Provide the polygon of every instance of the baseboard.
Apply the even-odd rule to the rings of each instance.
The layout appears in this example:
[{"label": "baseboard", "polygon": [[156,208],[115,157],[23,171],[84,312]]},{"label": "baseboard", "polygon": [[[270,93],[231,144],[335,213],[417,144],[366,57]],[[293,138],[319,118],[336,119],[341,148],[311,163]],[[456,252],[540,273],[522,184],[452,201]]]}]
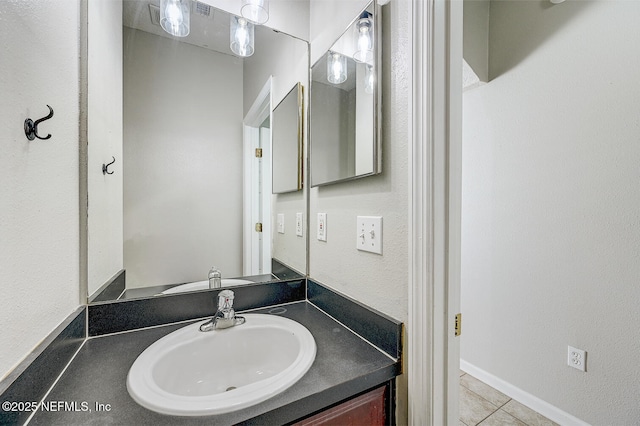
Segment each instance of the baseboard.
[{"label": "baseboard", "polygon": [[589,424],[568,413],[529,393],[461,359],[460,362],[460,369],[508,396],[557,423],[563,426],[589,426]]}]

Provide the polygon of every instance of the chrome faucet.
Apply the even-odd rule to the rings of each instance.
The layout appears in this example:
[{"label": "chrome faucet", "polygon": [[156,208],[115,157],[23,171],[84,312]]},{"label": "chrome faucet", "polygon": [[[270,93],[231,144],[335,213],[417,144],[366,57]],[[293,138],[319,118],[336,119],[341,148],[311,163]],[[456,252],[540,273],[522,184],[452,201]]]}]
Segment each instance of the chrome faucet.
[{"label": "chrome faucet", "polygon": [[234,293],[230,290],[223,290],[218,295],[218,309],[214,316],[208,321],[200,325],[200,331],[207,332],[216,329],[223,329],[243,324],[245,322],[245,318],[240,316],[236,316],[232,304],[233,306]]},{"label": "chrome faucet", "polygon": [[209,272],[208,276],[209,284],[209,288],[220,288],[222,287],[221,280],[222,275],[220,270],[216,268],[218,267],[213,266]]}]

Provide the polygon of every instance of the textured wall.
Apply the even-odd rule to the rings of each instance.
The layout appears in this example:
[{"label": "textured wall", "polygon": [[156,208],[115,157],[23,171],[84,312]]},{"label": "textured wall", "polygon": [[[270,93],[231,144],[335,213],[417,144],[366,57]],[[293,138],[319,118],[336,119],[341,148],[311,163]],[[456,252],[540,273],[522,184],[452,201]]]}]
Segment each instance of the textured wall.
[{"label": "textured wall", "polygon": [[[382,118],[382,174],[353,181],[312,188],[310,192],[310,275],[321,282],[370,306],[403,321],[407,319],[408,239],[407,231],[408,221],[408,153],[407,149],[409,106],[408,79],[410,74],[409,28],[409,3],[395,0],[383,8],[383,36],[382,93],[383,97]],[[358,215],[383,216],[383,256],[356,250],[356,219]],[[316,240],[317,216],[319,212],[327,213],[327,242]],[[338,33],[333,37],[312,34],[312,39],[337,39],[340,30],[334,28]],[[318,1],[323,7],[328,1]],[[345,28],[351,20],[345,19]],[[336,18],[330,22],[340,21]]]},{"label": "textured wall", "polygon": [[204,280],[211,266],[216,265],[225,277],[242,276],[242,61],[230,55],[225,55],[143,32],[125,29],[124,100],[124,257],[128,287],[169,284]]},{"label": "textured wall", "polygon": [[[567,2],[554,6],[535,1],[517,2],[492,2],[491,11],[491,83],[464,93],[462,264],[462,311],[466,319],[461,351],[462,359],[591,424],[636,424],[640,418],[638,399],[640,334],[636,325],[640,320],[638,278],[640,274],[640,104],[639,57],[638,53],[640,2]],[[587,374],[566,366],[567,344],[587,351]]]},{"label": "textured wall", "polygon": [[[310,189],[310,276],[336,290],[406,323],[408,314],[408,207],[409,187],[408,164],[408,138],[410,110],[411,47],[410,40],[411,28],[410,23],[411,3],[405,0],[395,0],[383,7],[383,51],[381,87],[382,91],[382,174],[357,180]],[[312,62],[326,51],[360,10],[364,9],[366,2],[338,2],[334,0],[317,0],[311,2]],[[356,250],[356,219],[358,215],[383,216],[383,256]],[[399,378],[397,393],[397,424],[407,424],[407,391],[406,374]],[[316,240],[317,218],[318,212],[327,213],[327,242]]]},{"label": "textured wall", "polygon": [[[5,375],[79,305],[79,157],[78,153],[79,89],[79,1],[65,1],[21,0],[0,2],[0,24],[4,46],[0,63],[0,114],[3,124],[0,129],[0,279],[3,295],[0,305],[0,378]],[[54,118],[39,125],[41,135],[53,134],[50,140],[27,141],[23,129],[24,118],[38,119],[48,114],[47,103],[54,109]]]}]

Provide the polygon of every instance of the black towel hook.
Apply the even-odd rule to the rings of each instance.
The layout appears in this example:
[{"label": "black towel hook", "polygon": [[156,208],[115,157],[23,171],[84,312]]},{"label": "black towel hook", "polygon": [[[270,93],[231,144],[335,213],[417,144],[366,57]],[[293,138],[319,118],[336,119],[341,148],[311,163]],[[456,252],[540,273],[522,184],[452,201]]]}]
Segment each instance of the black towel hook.
[{"label": "black towel hook", "polygon": [[51,138],[51,134],[49,134],[45,137],[38,136],[38,131],[37,127],[40,123],[53,117],[54,113],[52,108],[48,104],[47,106],[51,112],[47,116],[37,120],[34,123],[32,119],[28,118],[25,120],[24,125],[25,134],[28,140],[33,140],[36,138],[44,140]]},{"label": "black towel hook", "polygon": [[109,166],[115,163],[115,157],[112,156],[113,161],[107,164],[103,164],[102,167],[103,176],[105,174],[111,174],[115,173],[113,171],[109,172],[108,169]]}]

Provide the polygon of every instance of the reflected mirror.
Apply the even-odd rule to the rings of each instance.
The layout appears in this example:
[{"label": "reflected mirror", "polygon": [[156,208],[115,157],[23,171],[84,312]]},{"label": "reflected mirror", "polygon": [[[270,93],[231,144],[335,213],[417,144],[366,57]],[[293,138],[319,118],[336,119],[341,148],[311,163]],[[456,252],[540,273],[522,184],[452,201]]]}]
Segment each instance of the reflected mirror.
[{"label": "reflected mirror", "polygon": [[[91,55],[103,55],[104,50],[93,51],[100,36],[93,33],[90,16],[88,195],[89,199],[88,296],[92,302],[126,298],[145,297],[181,291],[209,289],[209,271],[220,271],[225,286],[292,278],[306,273],[306,235],[298,236],[292,248],[273,241],[271,229],[276,211],[282,210],[278,196],[272,194],[271,162],[279,151],[270,149],[273,125],[299,129],[299,114],[274,118],[273,111],[297,82],[308,83],[308,43],[264,26],[255,26],[252,56],[240,57],[232,51],[233,15],[202,3],[193,2],[188,37],[175,37],[167,34],[158,23],[158,1],[122,1],[120,21],[122,70],[122,138],[112,137],[108,144],[121,145],[106,149],[92,135],[92,120],[98,120],[109,111],[103,106],[92,114],[91,96],[99,94],[104,81],[91,80]],[[303,213],[306,204],[301,190],[298,195],[287,200],[287,207]],[[111,174],[103,174],[97,167],[112,155],[117,158]],[[274,159],[274,163],[297,169],[301,161],[298,154],[291,159]],[[293,258],[285,253],[302,251],[301,255]],[[295,232],[295,223],[290,223],[288,229]],[[265,155],[255,155],[260,148]],[[108,15],[103,10],[100,19]]]},{"label": "reflected mirror", "polygon": [[380,110],[380,93],[377,76],[380,72],[380,27],[378,23],[379,16],[372,2],[354,21],[330,49],[312,66],[312,80],[310,92],[310,136],[311,186],[318,186],[378,174],[381,170],[379,126]]},{"label": "reflected mirror", "polygon": [[287,95],[273,111],[272,137],[273,179],[273,194],[302,190],[302,166],[303,156],[302,135],[303,91],[302,86],[299,82]]}]

